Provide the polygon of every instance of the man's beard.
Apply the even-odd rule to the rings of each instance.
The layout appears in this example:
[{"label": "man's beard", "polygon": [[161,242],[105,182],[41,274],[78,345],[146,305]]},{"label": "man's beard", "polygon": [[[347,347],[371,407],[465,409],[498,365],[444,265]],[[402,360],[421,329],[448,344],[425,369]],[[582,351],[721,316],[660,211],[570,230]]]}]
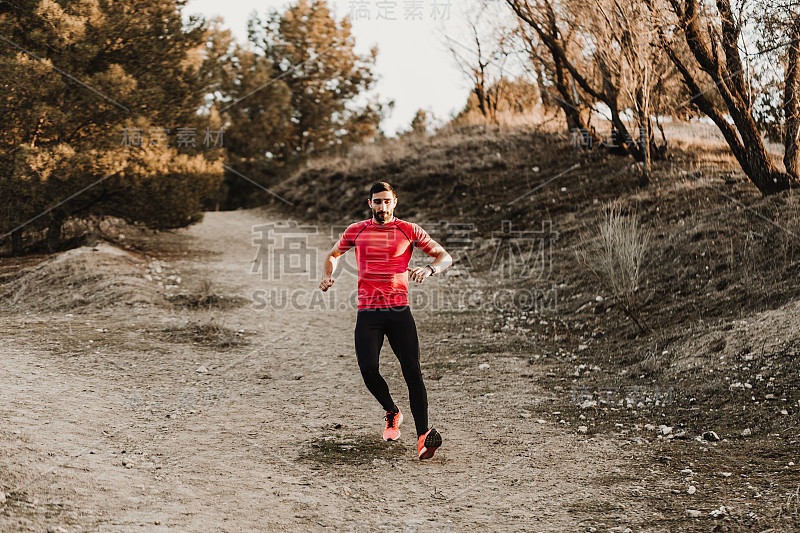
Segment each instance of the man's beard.
[{"label": "man's beard", "polygon": [[375,211],[374,214],[376,220],[382,223],[386,222],[391,216],[392,215],[388,212],[381,212]]}]

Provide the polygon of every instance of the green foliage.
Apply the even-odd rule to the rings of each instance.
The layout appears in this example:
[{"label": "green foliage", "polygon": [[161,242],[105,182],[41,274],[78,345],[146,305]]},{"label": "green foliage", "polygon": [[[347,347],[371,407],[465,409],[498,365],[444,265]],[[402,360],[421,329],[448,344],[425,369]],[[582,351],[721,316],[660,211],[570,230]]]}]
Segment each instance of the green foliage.
[{"label": "green foliage", "polygon": [[[194,17],[184,24],[181,11],[185,0],[133,0],[125,2],[32,0],[0,4],[0,34],[9,39],[0,44],[0,109],[7,125],[0,133],[0,188],[4,201],[0,216],[0,235],[8,232],[46,210],[52,209],[24,227],[31,235],[48,226],[49,240],[58,239],[61,225],[67,218],[91,215],[116,215],[157,228],[178,227],[199,219],[201,200],[218,186],[222,176],[218,150],[199,152],[198,148],[157,145],[130,146],[122,144],[124,128],[139,128],[146,132],[153,128],[202,128],[208,122],[196,115],[207,90],[201,69],[207,28],[205,22]],[[82,189],[86,191],[67,201],[62,202]]]},{"label": "green foliage", "polygon": [[[374,47],[368,56],[359,56],[354,52],[355,41],[350,32],[351,25],[347,19],[337,23],[327,6],[327,2],[319,0],[299,0],[298,4],[289,8],[282,15],[275,11],[262,21],[255,17],[250,21],[251,41],[271,64],[274,76],[281,78],[291,93],[293,127],[285,151],[306,153],[323,152],[341,145],[361,141],[366,134],[375,135],[381,106],[374,102],[356,108],[352,100],[371,88],[375,80],[373,70],[378,51]],[[365,130],[358,125],[372,127]]]},{"label": "green foliage", "polygon": [[[349,20],[336,21],[324,1],[302,0],[282,12],[273,10],[261,18],[255,14],[249,22],[249,45],[245,47],[234,42],[229,31],[214,26],[209,44],[209,75],[217,81],[214,106],[226,122],[226,154],[231,168],[266,186],[270,185],[312,156],[345,151],[351,146],[376,135],[385,107],[375,99],[363,98],[376,82],[373,72],[377,49],[364,56],[356,55]],[[229,206],[241,205],[258,188],[231,173],[226,179]]]},{"label": "green foliage", "polygon": [[[250,21],[250,43],[240,46],[219,23],[182,15],[186,0],[130,0],[122,3],[105,0],[21,0],[0,3],[0,35],[9,40],[0,42],[0,113],[6,120],[0,135],[0,236],[23,225],[27,240],[58,240],[62,223],[72,217],[116,216],[157,228],[179,227],[200,219],[202,207],[245,205],[259,189],[240,175],[269,186],[313,155],[342,151],[377,134],[385,105],[363,96],[373,87],[376,49],[364,56],[356,54],[348,20],[336,21],[324,1],[302,0],[282,12],[274,11]],[[225,131],[221,145],[200,146],[204,130]],[[176,143],[177,128],[192,128],[196,134],[194,147]],[[141,142],[132,142],[127,134],[140,131]],[[152,137],[155,130],[167,131],[162,139]],[[222,159],[236,172],[224,172]]]}]

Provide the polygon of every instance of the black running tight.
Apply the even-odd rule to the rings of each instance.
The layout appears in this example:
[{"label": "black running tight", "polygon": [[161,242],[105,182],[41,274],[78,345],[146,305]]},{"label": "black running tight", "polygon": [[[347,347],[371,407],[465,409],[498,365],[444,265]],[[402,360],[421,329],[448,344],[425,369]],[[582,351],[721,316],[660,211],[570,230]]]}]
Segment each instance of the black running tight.
[{"label": "black running tight", "polygon": [[366,386],[387,412],[393,410],[395,405],[386,382],[379,372],[379,357],[385,334],[400,363],[403,375],[409,391],[410,406],[418,437],[428,430],[428,409],[426,389],[421,375],[419,342],[415,322],[408,306],[358,310],[355,331],[355,346],[358,363]]}]

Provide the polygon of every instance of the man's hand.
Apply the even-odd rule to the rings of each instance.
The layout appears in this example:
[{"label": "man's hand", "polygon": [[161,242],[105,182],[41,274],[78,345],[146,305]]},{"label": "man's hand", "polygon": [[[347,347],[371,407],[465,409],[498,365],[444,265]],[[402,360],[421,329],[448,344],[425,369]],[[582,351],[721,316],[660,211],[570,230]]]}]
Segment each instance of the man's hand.
[{"label": "man's hand", "polygon": [[324,278],[319,285],[319,288],[324,292],[328,290],[334,283],[334,280],[331,278]]},{"label": "man's hand", "polygon": [[432,275],[431,270],[427,267],[418,267],[413,269],[409,269],[409,278],[416,282],[421,283],[428,277]]}]

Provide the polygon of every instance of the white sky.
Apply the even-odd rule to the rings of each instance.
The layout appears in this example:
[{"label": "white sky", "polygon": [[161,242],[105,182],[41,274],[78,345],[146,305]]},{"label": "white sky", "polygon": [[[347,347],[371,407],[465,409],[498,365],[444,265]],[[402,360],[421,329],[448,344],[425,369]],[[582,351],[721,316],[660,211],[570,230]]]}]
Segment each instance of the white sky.
[{"label": "white sky", "polygon": [[[375,89],[382,101],[395,100],[395,107],[391,115],[381,125],[388,136],[409,128],[411,120],[419,108],[431,111],[438,120],[447,119],[451,113],[458,112],[465,104],[469,91],[467,82],[444,44],[443,34],[456,35],[463,16],[462,10],[471,0],[449,0],[449,19],[444,13],[448,0],[329,0],[328,4],[338,21],[351,13],[352,32],[356,40],[356,49],[359,54],[366,54],[373,45],[377,45],[379,49],[375,71],[381,77]],[[255,9],[261,15],[272,9],[280,9],[295,3],[282,0],[189,0],[185,14],[200,13],[208,17],[219,15],[240,42],[246,42],[246,20]],[[413,4],[420,7],[421,19],[406,19],[405,9]],[[353,12],[354,6],[363,6],[360,16]],[[438,17],[431,15],[435,4],[440,9]],[[384,13],[384,18],[379,18],[379,13]]]}]

